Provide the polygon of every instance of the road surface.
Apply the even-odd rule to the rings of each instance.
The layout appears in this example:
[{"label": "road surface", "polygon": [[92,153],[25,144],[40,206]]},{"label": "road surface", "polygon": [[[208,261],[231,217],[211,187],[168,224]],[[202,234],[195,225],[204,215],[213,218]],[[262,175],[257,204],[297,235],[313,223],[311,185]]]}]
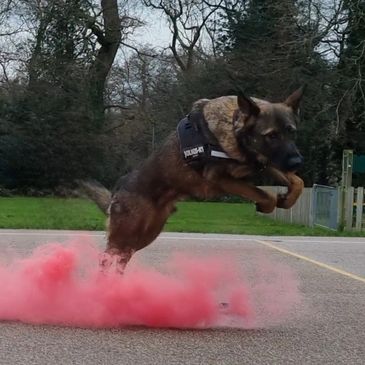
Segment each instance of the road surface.
[{"label": "road surface", "polygon": [[[152,265],[159,265],[172,252],[183,249],[190,253],[215,252],[231,252],[243,265],[254,256],[261,255],[289,266],[297,273],[305,304],[293,319],[276,325],[251,329],[229,328],[216,328],[201,330],[155,329],[134,327],[106,330],[72,328],[53,326],[39,326],[10,322],[0,322],[0,364],[168,364],[365,364],[365,240],[361,238],[272,237],[256,236],[164,233],[152,245],[138,253],[138,258]],[[14,251],[18,254],[26,256],[37,246],[52,241],[63,242],[81,232],[59,231],[0,230],[0,248]],[[105,235],[100,232],[89,232],[102,247]]]}]

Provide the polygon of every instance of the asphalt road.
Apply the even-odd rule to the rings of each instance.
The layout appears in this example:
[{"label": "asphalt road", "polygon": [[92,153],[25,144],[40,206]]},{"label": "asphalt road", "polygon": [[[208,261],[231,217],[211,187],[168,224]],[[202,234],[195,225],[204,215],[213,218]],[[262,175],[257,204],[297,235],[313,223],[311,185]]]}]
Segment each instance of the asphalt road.
[{"label": "asphalt road", "polygon": [[[38,326],[9,322],[0,322],[0,364],[195,364],[365,364],[365,239],[353,238],[264,237],[254,236],[188,234],[167,233],[161,235],[156,242],[138,254],[140,259],[158,266],[171,252],[182,248],[190,253],[213,252],[231,252],[244,265],[257,255],[263,255],[271,260],[282,262],[294,269],[300,279],[300,289],[305,302],[293,318],[273,326],[261,326],[251,329],[227,328],[216,328],[201,330],[153,329],[134,327],[106,330],[96,330],[50,326]],[[11,249],[21,255],[26,255],[35,247],[49,241],[64,241],[78,233],[62,231],[44,231],[0,230],[0,250]],[[102,245],[104,236],[102,232],[93,232],[93,236]]]}]

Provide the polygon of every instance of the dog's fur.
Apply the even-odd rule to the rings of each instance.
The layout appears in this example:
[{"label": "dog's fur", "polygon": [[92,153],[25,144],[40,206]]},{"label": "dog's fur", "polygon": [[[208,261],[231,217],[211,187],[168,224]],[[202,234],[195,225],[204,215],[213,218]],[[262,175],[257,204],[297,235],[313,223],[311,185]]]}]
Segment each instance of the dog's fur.
[{"label": "dog's fur", "polygon": [[[147,246],[158,236],[168,218],[175,210],[176,202],[188,197],[207,198],[230,194],[236,195],[255,201],[258,211],[269,213],[276,207],[289,208],[295,203],[303,188],[303,182],[295,173],[302,160],[293,140],[298,118],[298,109],[303,92],[300,88],[282,103],[271,103],[263,100],[248,98],[244,96],[226,96],[210,100],[206,99],[200,100],[193,105],[193,110],[202,112],[205,120],[201,121],[218,142],[231,159],[207,163],[199,169],[192,168],[183,160],[176,132],[172,133],[159,150],[155,152],[137,169],[119,179],[112,193],[100,185],[88,182],[82,184],[88,194],[108,216],[108,239],[106,252],[110,258],[105,257],[101,263],[104,268],[112,264],[111,255],[116,260],[117,268],[121,273],[134,252]],[[275,196],[258,188],[246,180],[258,173],[259,169],[273,177],[279,182],[289,187],[286,195]]]}]

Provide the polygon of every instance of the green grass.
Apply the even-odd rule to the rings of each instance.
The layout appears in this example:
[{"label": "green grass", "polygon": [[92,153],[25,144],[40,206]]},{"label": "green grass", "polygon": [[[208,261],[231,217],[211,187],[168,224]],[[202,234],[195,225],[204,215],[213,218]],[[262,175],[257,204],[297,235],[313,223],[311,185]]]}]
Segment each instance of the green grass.
[{"label": "green grass", "polygon": [[[216,203],[200,202],[183,202],[178,204],[178,212],[171,216],[165,227],[165,231],[217,233],[252,234],[269,235],[316,235],[320,236],[349,235],[360,235],[355,233],[341,233],[319,228],[313,229],[299,225],[291,225],[272,220],[268,218],[256,215],[254,206],[250,204]],[[0,228],[33,229],[59,229],[82,230],[105,230],[105,217],[92,202],[82,199],[36,198],[20,197],[0,198]]]},{"label": "green grass", "polygon": [[41,229],[100,230],[105,229],[105,217],[92,202],[82,199],[41,198],[19,197],[13,198],[0,198],[0,228],[18,228]]},{"label": "green grass", "polygon": [[340,235],[342,233],[322,228],[311,228],[295,224],[286,224],[263,216],[257,215],[253,204],[215,203],[209,203],[183,202],[178,205],[178,212],[171,216],[165,228],[166,231],[185,232],[218,233],[244,234],[263,235],[279,235],[326,236]]}]

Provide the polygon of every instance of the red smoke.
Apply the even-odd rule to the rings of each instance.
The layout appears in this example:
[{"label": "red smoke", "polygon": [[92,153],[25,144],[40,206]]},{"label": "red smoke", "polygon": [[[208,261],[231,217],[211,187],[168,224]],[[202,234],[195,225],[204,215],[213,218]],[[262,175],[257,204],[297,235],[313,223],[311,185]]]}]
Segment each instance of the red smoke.
[{"label": "red smoke", "polygon": [[[251,282],[244,279],[234,259],[227,257],[189,257],[185,255],[177,255],[168,261],[161,272],[156,269],[139,265],[131,262],[123,276],[112,273],[104,274],[99,272],[98,264],[99,250],[85,238],[71,241],[65,244],[54,243],[41,246],[25,259],[13,259],[7,263],[0,264],[0,320],[16,320],[29,323],[50,324],[84,327],[119,327],[129,325],[140,325],[156,327],[202,328],[225,325],[244,327],[252,326],[256,323],[274,322],[288,315],[293,306],[299,303],[299,294],[296,281],[288,268],[261,260]],[[222,302],[230,304],[222,307]]]}]

